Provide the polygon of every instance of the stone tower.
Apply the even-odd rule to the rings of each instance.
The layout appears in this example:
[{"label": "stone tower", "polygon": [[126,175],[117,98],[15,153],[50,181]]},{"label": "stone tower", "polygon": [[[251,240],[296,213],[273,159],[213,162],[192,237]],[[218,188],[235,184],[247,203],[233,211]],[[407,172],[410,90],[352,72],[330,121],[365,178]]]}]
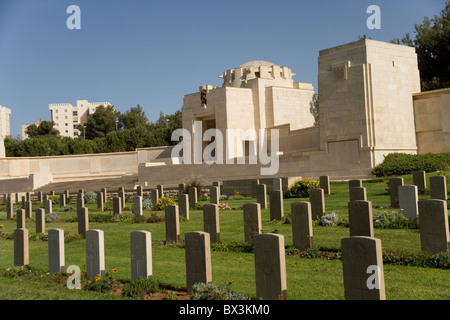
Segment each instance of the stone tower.
[{"label": "stone tower", "polygon": [[414,120],[413,93],[420,92],[420,80],[416,53],[415,48],[366,39],[362,39],[355,42],[320,51],[318,85],[319,83],[320,149],[336,155],[336,161],[346,163],[369,162],[373,166],[383,161],[383,156],[389,153],[397,152],[417,154],[417,147]]}]

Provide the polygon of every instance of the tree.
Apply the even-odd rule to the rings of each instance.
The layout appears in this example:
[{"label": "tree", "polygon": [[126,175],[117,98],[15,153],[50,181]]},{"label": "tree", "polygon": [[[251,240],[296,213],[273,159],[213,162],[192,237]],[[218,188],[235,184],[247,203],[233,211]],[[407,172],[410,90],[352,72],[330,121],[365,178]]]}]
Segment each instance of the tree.
[{"label": "tree", "polygon": [[120,114],[119,112],[115,111],[114,107],[110,105],[106,106],[98,106],[93,114],[89,115],[86,123],[85,134],[86,139],[92,139],[100,137],[105,137],[108,133],[116,130],[118,125],[117,119]]},{"label": "tree", "polygon": [[312,98],[311,102],[310,103],[310,113],[313,115],[314,119],[314,126],[318,126],[319,124],[319,95],[315,93]]},{"label": "tree", "polygon": [[25,131],[29,138],[37,138],[54,137],[58,137],[60,136],[60,132],[55,127],[54,129],[55,123],[52,121],[48,121],[44,120],[38,125],[33,124],[28,126]]},{"label": "tree", "polygon": [[435,15],[433,19],[425,17],[422,24],[415,26],[416,39],[413,41],[408,33],[402,40],[395,39],[390,42],[394,43],[407,45],[415,47],[418,57],[418,62],[421,79],[422,91],[433,90],[443,88],[450,87],[450,2],[447,2],[444,9],[441,12],[440,16]]},{"label": "tree", "polygon": [[119,127],[122,128],[127,129],[131,129],[140,127],[144,127],[146,126],[148,122],[148,118],[146,117],[145,113],[140,106],[141,105],[136,105],[138,106],[130,109],[130,110],[119,116]]}]

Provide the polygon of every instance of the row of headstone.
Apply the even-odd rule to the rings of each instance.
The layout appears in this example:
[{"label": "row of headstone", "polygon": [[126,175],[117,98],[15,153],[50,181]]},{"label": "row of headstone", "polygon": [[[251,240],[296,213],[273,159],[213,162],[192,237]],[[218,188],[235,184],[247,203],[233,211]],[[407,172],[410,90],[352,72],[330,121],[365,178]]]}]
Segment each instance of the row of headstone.
[{"label": "row of headstone", "polygon": [[[430,190],[430,199],[438,199],[446,201],[448,200],[447,191],[447,185],[446,176],[438,176],[429,177],[430,184],[429,188]],[[408,191],[403,190],[403,198],[405,198],[405,193],[408,194],[408,197],[413,197],[418,198],[418,196],[409,196],[412,194],[418,193],[421,191],[425,190],[427,185],[424,171],[417,171],[413,173],[413,185],[408,187],[410,187]],[[400,197],[399,193],[400,188],[404,187],[404,178],[391,178],[389,181],[389,188],[391,207],[394,208],[400,208]],[[415,187],[417,188],[410,188]]]},{"label": "row of headstone", "polygon": [[[448,217],[447,208],[447,202],[439,199],[428,199],[424,200],[419,200],[417,206],[417,211],[419,215],[419,227],[421,246],[422,251],[434,253],[445,252],[450,251],[450,238]],[[350,236],[357,236],[374,237],[373,223],[372,206],[371,201],[357,200],[348,203],[348,210],[350,230]],[[408,189],[399,188],[401,195],[404,190],[408,191]],[[415,197],[418,188],[413,188]]]}]

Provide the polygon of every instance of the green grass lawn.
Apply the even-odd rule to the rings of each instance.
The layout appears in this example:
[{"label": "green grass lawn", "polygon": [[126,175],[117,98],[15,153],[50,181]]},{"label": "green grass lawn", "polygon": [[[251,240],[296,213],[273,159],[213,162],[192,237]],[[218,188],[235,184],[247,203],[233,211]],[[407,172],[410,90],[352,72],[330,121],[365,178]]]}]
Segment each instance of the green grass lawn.
[{"label": "green grass lawn", "polygon": [[[153,274],[155,279],[174,288],[185,288],[185,248],[165,245],[165,223],[137,223],[129,221],[125,222],[90,223],[89,228],[104,230],[106,270],[115,268],[119,271],[112,276],[117,280],[130,281],[130,232],[137,230],[151,231],[152,236]],[[297,300],[344,300],[344,293],[341,260],[309,259],[286,255],[286,266],[288,299]],[[388,300],[450,300],[450,270],[420,267],[392,265],[384,264],[386,295]],[[0,299],[41,299],[45,300],[60,299],[69,300],[94,299],[127,299],[123,296],[109,295],[83,290],[70,290],[64,285],[59,286],[42,281],[22,280],[1,275],[0,280]],[[211,251],[213,283],[218,285],[232,282],[231,289],[247,296],[255,297],[256,291],[255,287],[254,258],[252,253]],[[244,242],[243,213],[241,209],[244,203],[256,201],[254,199],[222,200],[235,210],[220,210],[221,242]],[[375,228],[375,237],[381,239],[383,248],[391,250],[405,248],[416,251],[420,251],[419,229],[387,229]],[[313,225],[314,247],[340,250],[341,239],[349,236],[349,229],[344,226],[328,227]],[[336,212],[342,220],[347,219],[348,183],[331,183],[331,195],[326,196],[326,213]],[[372,201],[373,210],[396,210],[388,208],[390,201],[386,191],[388,178],[362,182],[367,191],[368,200]],[[275,232],[285,236],[285,245],[292,245],[292,224],[269,221],[269,210],[265,208],[262,212],[262,225],[264,234]],[[78,240],[65,244],[66,267],[76,264],[85,270],[85,240]],[[30,241],[30,267],[47,270],[48,266],[47,241]],[[46,223],[46,230],[57,228],[64,229],[66,234],[77,233],[77,222],[70,222],[76,215],[76,211],[56,212],[60,205],[54,205],[54,210],[64,222]],[[202,210],[191,210],[189,222],[181,218],[180,227],[182,241],[186,232],[203,231]],[[13,266],[13,241],[0,238],[0,273]],[[0,221],[2,233],[12,233],[16,226],[16,221],[6,221],[5,205],[0,206]],[[308,199],[284,199],[285,217],[290,218],[290,203],[309,200]],[[102,212],[97,211],[95,203],[86,203],[90,214],[109,214],[109,211]],[[29,219],[25,225],[31,233],[35,232],[35,222]],[[404,176],[405,184],[412,184],[412,177]],[[151,210],[144,210],[144,217],[150,217]],[[427,199],[429,195],[420,195],[420,199]],[[129,211],[123,211],[123,215],[132,213]],[[201,205],[209,202],[200,200]],[[127,206],[132,207],[131,201]]]}]

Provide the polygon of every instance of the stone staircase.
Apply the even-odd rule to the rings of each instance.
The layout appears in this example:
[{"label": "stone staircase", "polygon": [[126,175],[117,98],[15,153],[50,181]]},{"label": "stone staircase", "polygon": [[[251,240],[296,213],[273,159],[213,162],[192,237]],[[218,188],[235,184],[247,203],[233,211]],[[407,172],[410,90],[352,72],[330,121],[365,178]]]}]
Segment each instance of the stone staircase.
[{"label": "stone staircase", "polygon": [[124,187],[125,190],[133,190],[138,180],[137,175],[129,175],[118,178],[104,178],[87,180],[69,181],[54,182],[33,190],[34,194],[41,192],[47,195],[50,191],[54,191],[56,194],[61,193],[65,190],[69,190],[70,193],[77,193],[79,189],[83,189],[84,192],[93,191],[99,191],[103,188],[105,188],[109,191],[116,191],[120,187]]}]

